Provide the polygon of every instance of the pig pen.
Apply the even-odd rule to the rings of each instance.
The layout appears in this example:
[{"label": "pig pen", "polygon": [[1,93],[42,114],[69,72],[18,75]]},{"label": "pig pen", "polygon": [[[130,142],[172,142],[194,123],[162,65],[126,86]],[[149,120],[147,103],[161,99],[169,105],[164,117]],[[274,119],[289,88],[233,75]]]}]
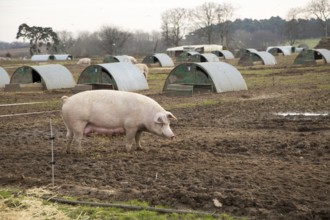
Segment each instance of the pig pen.
[{"label": "pig pen", "polygon": [[[202,94],[189,97],[168,97],[159,93],[160,89],[141,92],[153,98],[177,117],[178,121],[171,123],[171,128],[177,137],[173,141],[143,132],[141,143],[148,150],[129,153],[124,152],[124,139],[120,137],[90,136],[82,141],[83,155],[63,153],[66,130],[58,111],[61,107],[60,96],[72,94],[70,90],[65,91],[22,93],[5,93],[0,91],[0,186],[26,188],[51,186],[51,147],[49,122],[51,118],[55,135],[54,145],[55,151],[55,189],[52,189],[57,196],[74,196],[87,201],[98,199],[105,202],[115,202],[136,199],[146,201],[151,205],[163,205],[178,209],[190,209],[218,213],[226,212],[236,216],[244,216],[250,219],[330,219],[330,115],[330,85],[329,66],[322,66],[312,70],[295,67],[286,69],[274,76],[266,75],[244,75],[250,91],[231,92],[218,94]],[[299,114],[276,114],[282,112],[306,112],[323,113],[317,116],[306,116]],[[223,206],[216,207],[212,199],[217,199]],[[6,105],[27,102],[35,102],[28,104]],[[284,79],[291,79],[291,83],[283,82]],[[150,79],[151,85],[158,79]],[[265,84],[258,84],[259,80]]]}]

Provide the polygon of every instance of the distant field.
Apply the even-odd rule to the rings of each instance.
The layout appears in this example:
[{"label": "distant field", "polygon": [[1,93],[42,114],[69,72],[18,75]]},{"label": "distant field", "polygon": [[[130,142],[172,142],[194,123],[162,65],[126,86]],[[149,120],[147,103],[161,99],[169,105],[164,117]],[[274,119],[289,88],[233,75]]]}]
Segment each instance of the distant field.
[{"label": "distant field", "polygon": [[318,44],[321,39],[319,38],[312,38],[314,39],[309,39],[297,40],[296,45],[304,44],[308,45],[309,48],[313,48]]},{"label": "distant field", "polygon": [[[30,57],[29,48],[18,48],[14,49],[0,49],[0,57],[5,57],[7,53],[10,53],[13,58],[17,58]],[[309,39],[297,40],[295,45],[297,46],[301,44],[305,44],[308,45],[309,48],[313,48],[319,43],[320,39],[321,38],[312,38],[314,39]]]},{"label": "distant field", "polygon": [[13,58],[17,58],[24,57],[24,56],[28,57],[30,56],[29,49],[30,48],[17,48],[13,49],[0,49],[0,57],[5,57],[7,53],[10,53]]}]

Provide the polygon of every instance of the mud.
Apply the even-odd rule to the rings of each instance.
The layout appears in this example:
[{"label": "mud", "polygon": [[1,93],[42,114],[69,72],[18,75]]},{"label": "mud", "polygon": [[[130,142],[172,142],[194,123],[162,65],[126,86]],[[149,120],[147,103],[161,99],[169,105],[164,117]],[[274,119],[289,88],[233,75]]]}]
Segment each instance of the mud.
[{"label": "mud", "polygon": [[[98,199],[107,202],[115,202],[136,199],[146,201],[152,206],[161,205],[179,209],[191,209],[219,213],[225,212],[237,216],[244,216],[250,219],[330,219],[330,116],[277,115],[278,112],[302,112],[325,113],[330,112],[330,90],[323,88],[330,83],[330,74],[326,81],[312,81],[290,85],[278,82],[271,86],[253,86],[247,91],[218,94],[201,94],[190,97],[166,97],[158,92],[148,91],[143,93],[153,98],[170,111],[179,119],[170,126],[176,134],[176,140],[168,140],[146,133],[142,134],[142,144],[144,151],[125,152],[123,137],[92,136],[84,139],[82,144],[83,154],[68,154],[64,153],[66,130],[60,116],[60,96],[71,95],[70,91],[11,93],[0,92],[0,104],[31,102],[46,102],[29,105],[0,106],[0,115],[47,111],[39,114],[34,114],[0,117],[0,185],[26,188],[51,186],[51,157],[50,118],[53,124],[55,157],[55,193],[59,196],[76,196],[84,200]],[[283,73],[281,77],[292,77],[296,80],[300,80],[302,70],[298,69]],[[213,198],[221,202],[221,208],[214,205]],[[244,76],[252,83],[255,76]],[[318,71],[310,74],[327,74],[324,72]],[[212,99],[213,103],[205,104],[207,99]],[[183,103],[201,103],[194,106]]]}]

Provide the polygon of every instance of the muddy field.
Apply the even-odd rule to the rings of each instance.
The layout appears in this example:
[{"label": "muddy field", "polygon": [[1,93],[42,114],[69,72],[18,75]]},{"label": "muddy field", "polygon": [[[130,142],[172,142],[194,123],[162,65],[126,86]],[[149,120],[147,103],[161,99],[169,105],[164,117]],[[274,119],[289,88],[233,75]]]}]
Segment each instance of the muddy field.
[{"label": "muddy field", "polygon": [[[164,78],[152,76],[148,80],[152,89],[141,92],[153,98],[170,111],[179,119],[170,126],[176,135],[176,140],[167,140],[144,132],[142,136],[143,151],[124,152],[124,137],[93,136],[83,139],[83,154],[67,154],[63,152],[66,130],[60,116],[60,96],[73,94],[69,91],[10,93],[0,92],[0,186],[18,186],[24,188],[51,186],[51,157],[50,118],[55,132],[54,148],[55,152],[55,186],[54,193],[58,196],[75,196],[88,201],[96,199],[106,202],[115,202],[136,199],[146,201],[151,205],[163,205],[178,209],[190,209],[218,213],[226,212],[236,216],[244,216],[250,219],[330,219],[330,67],[325,65],[309,66],[309,67],[247,68],[240,70],[249,87],[249,91],[233,92],[218,94],[201,94],[190,97],[168,97],[161,94],[161,88],[151,86],[162,84]],[[279,115],[287,112],[304,113],[314,113],[317,115]],[[3,116],[10,114],[38,112],[51,111],[46,113]],[[4,105],[11,103],[40,102],[27,105]],[[214,204],[215,198],[223,205],[217,208]]]}]

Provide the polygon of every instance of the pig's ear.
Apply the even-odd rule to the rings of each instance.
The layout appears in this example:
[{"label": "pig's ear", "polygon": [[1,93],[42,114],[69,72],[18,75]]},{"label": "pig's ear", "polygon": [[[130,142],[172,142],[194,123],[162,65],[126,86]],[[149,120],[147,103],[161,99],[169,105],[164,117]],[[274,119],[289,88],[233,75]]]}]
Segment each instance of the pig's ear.
[{"label": "pig's ear", "polygon": [[161,124],[165,123],[166,117],[167,117],[164,113],[160,112],[158,112],[154,117],[154,122],[157,123]]},{"label": "pig's ear", "polygon": [[166,114],[168,119],[173,120],[177,120],[177,119],[171,112],[167,112]]}]

